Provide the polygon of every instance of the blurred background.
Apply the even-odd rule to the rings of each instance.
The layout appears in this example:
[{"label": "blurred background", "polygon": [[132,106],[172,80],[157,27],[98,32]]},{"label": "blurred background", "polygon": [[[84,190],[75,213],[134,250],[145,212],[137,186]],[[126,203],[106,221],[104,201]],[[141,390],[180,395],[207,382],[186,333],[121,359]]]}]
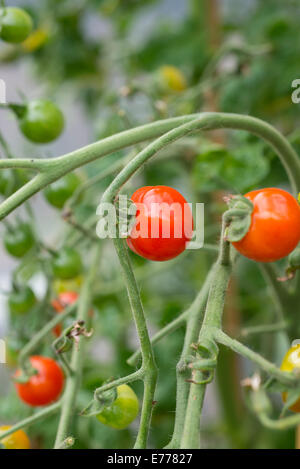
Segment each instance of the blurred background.
[{"label": "blurred background", "polygon": [[[7,6],[22,6],[33,16],[35,28],[31,36],[21,45],[0,44],[0,78],[6,82],[8,102],[20,102],[42,97],[52,99],[65,114],[66,125],[63,135],[51,145],[33,145],[20,134],[15,116],[0,109],[0,131],[14,157],[54,157],[126,129],[159,119],[202,111],[221,111],[248,114],[262,118],[274,125],[287,136],[296,149],[300,151],[299,106],[291,101],[292,81],[299,77],[299,2],[295,0],[242,0],[62,0],[18,1],[6,1]],[[289,189],[286,175],[276,155],[260,140],[242,132],[231,133],[221,131],[192,136],[175,144],[144,167],[125,187],[129,194],[141,185],[167,184],[177,189],[190,201],[205,202],[205,242],[218,242],[220,216],[225,208],[221,197],[227,192],[244,193],[251,189],[270,185]],[[275,432],[261,427],[246,405],[239,381],[254,371],[250,365],[222,348],[215,382],[208,386],[202,424],[203,446],[211,448],[295,448],[296,431]],[[118,263],[110,243],[105,241],[102,259],[103,268],[94,303],[96,319],[79,400],[83,407],[90,398],[95,387],[108,377],[124,375],[132,370],[125,363],[137,344],[126,295],[123,288]],[[214,259],[214,252],[189,251],[175,261],[157,265],[132,255],[151,332],[157,331],[189,306],[200,287]],[[226,330],[237,337],[248,326],[275,321],[276,309],[270,298],[264,279],[256,264],[244,259],[239,264],[232,283],[224,321]],[[184,331],[179,329],[155,347],[160,376],[150,442],[152,447],[163,447],[171,436],[175,406],[175,369],[183,343]],[[37,327],[48,319],[29,317],[17,325],[7,312],[6,300],[12,277],[19,264],[0,247],[0,301],[0,336],[8,340],[11,356],[15,356]],[[77,448],[130,448],[137,426],[120,432],[105,428],[98,421],[78,419],[73,422]],[[47,203],[43,194],[38,194],[30,203],[35,219],[38,236],[49,246],[55,247],[69,236],[69,228],[59,212]],[[0,365],[0,422],[14,422],[32,412],[17,400],[9,379],[15,364],[12,358],[9,366]],[[269,359],[279,364],[288,344],[283,332],[270,335],[247,337],[246,342]],[[102,193],[112,179],[109,175],[88,191],[76,209],[77,222],[84,225],[87,216],[94,214]],[[47,278],[33,258],[22,266],[23,280],[33,288],[41,300],[47,288]],[[36,447],[51,447],[58,422],[53,416],[44,424],[31,427],[29,433]],[[110,163],[132,154],[132,150],[119,152],[89,165],[79,172],[85,180],[105,170]],[[21,208],[9,217],[14,223],[16,216],[27,219],[26,209]],[[280,407],[280,396],[274,395],[274,405]],[[44,346],[48,355],[50,339]]]}]

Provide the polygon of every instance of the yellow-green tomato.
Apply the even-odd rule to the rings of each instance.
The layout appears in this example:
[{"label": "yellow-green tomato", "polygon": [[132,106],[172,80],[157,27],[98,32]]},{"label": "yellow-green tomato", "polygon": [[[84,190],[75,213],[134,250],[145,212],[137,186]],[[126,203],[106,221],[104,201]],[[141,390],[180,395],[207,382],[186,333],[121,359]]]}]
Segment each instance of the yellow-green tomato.
[{"label": "yellow-green tomato", "polygon": [[61,134],[64,128],[64,117],[60,109],[55,104],[48,100],[42,99],[37,99],[27,103],[23,114],[19,119],[19,125],[22,132],[29,140],[35,143],[42,144],[49,143],[58,138]]},{"label": "yellow-green tomato", "polygon": [[0,444],[2,444],[3,445],[5,449],[30,449],[30,441],[26,433],[22,430],[18,430],[10,435],[6,437],[1,440],[1,434],[5,433],[7,431],[12,427],[10,426],[5,425],[0,427]]},{"label": "yellow-green tomato", "polygon": [[[296,369],[300,368],[300,344],[296,344],[289,349],[283,359],[282,363],[280,367],[281,370],[287,372],[291,372],[295,369]],[[300,412],[300,399],[298,399],[289,409],[295,412]],[[287,393],[283,391],[282,395],[283,401],[286,402],[287,397]]]},{"label": "yellow-green tomato", "polygon": [[105,408],[102,412],[97,415],[97,419],[102,423],[115,429],[121,430],[127,427],[135,420],[138,415],[139,409],[139,402],[137,397],[135,393],[128,385],[124,384],[117,387],[117,397],[111,406]]},{"label": "yellow-green tomato", "polygon": [[33,23],[31,18],[27,12],[22,9],[14,7],[7,7],[3,8],[0,8],[0,38],[4,41],[11,43],[21,43],[28,37],[31,32],[33,27]]}]

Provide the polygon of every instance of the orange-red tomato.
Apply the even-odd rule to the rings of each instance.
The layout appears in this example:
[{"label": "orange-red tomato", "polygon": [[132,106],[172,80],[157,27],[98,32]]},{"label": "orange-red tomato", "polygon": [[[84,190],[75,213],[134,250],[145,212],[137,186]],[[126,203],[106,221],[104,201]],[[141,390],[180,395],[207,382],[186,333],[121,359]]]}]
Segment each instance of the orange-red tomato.
[{"label": "orange-red tomato", "polygon": [[282,189],[274,188],[267,188],[246,193],[245,197],[253,203],[254,207],[250,229],[244,238],[237,242],[232,243],[237,250],[246,257],[259,262],[273,262],[285,257],[295,249],[300,240],[300,207],[296,199],[290,194]]},{"label": "orange-red tomato", "polygon": [[[77,301],[78,297],[78,293],[73,291],[67,291],[59,294],[58,298],[54,299],[51,303],[54,309],[55,309],[57,313],[61,313],[66,307],[72,304]],[[53,332],[56,337],[60,336],[62,332],[62,326],[63,325],[59,324],[53,328]]]},{"label": "orange-red tomato", "polygon": [[187,242],[192,238],[193,226],[193,219],[191,210],[184,197],[176,190],[167,186],[147,186],[139,189],[132,195],[131,199],[137,206],[137,211],[136,213],[137,221],[132,229],[127,241],[129,248],[137,254],[147,259],[155,261],[165,261],[173,258],[177,256],[185,250]]},{"label": "orange-red tomato", "polygon": [[[64,375],[61,368],[56,361],[50,358],[41,356],[30,356],[30,362],[33,368],[37,370],[37,374],[33,375],[26,383],[20,383],[16,382],[15,384],[17,392],[21,400],[27,404],[33,406],[42,406],[47,405],[57,400],[62,391],[64,383]],[[21,372],[18,369],[15,376],[19,376]]]}]

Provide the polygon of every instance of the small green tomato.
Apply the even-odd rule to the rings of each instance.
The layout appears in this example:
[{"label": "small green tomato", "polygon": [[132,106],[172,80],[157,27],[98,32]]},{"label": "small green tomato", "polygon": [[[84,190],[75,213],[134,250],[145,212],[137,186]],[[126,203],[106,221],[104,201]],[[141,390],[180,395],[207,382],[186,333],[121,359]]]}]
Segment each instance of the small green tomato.
[{"label": "small green tomato", "polygon": [[101,412],[96,416],[99,421],[104,424],[115,429],[121,430],[127,427],[135,420],[138,415],[139,409],[139,402],[137,397],[134,391],[128,386],[128,385],[124,384],[117,387],[117,397],[111,406],[107,407]]}]

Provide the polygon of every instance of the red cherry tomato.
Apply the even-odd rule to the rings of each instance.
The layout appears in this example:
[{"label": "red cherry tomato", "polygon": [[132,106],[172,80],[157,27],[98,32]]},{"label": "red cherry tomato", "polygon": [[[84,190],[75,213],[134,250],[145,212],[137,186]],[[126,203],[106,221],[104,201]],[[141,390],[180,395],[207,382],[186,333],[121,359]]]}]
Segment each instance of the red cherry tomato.
[{"label": "red cherry tomato", "polygon": [[242,240],[233,243],[234,247],[243,255],[258,262],[273,262],[285,257],[295,249],[300,240],[300,207],[296,199],[290,194],[283,190],[275,188],[267,188],[250,192],[245,195],[254,205],[254,209],[252,213],[252,220],[250,228],[247,234]]},{"label": "red cherry tomato", "polygon": [[[58,298],[54,299],[51,304],[56,311],[57,313],[61,313],[66,307],[72,304],[77,301],[78,297],[78,293],[73,291],[66,291],[68,292],[63,292],[59,294]],[[53,328],[53,332],[56,337],[60,336],[62,332],[62,326],[63,325],[59,324]]]},{"label": "red cherry tomato", "polygon": [[147,259],[157,261],[165,261],[173,258],[177,256],[185,250],[187,242],[192,238],[193,224],[193,219],[191,210],[183,196],[176,190],[167,186],[147,186],[139,189],[132,195],[131,200],[136,204],[142,204],[137,207],[136,215],[138,218],[127,240],[129,248],[137,254]]},{"label": "red cherry tomato", "polygon": [[[30,361],[33,368],[37,370],[37,374],[31,376],[28,382],[24,383],[15,382],[16,389],[20,399],[30,406],[42,406],[47,405],[57,400],[62,391],[64,383],[64,376],[62,370],[56,361],[50,358],[41,356],[31,356]],[[19,376],[21,372],[18,369],[15,376]]]}]

